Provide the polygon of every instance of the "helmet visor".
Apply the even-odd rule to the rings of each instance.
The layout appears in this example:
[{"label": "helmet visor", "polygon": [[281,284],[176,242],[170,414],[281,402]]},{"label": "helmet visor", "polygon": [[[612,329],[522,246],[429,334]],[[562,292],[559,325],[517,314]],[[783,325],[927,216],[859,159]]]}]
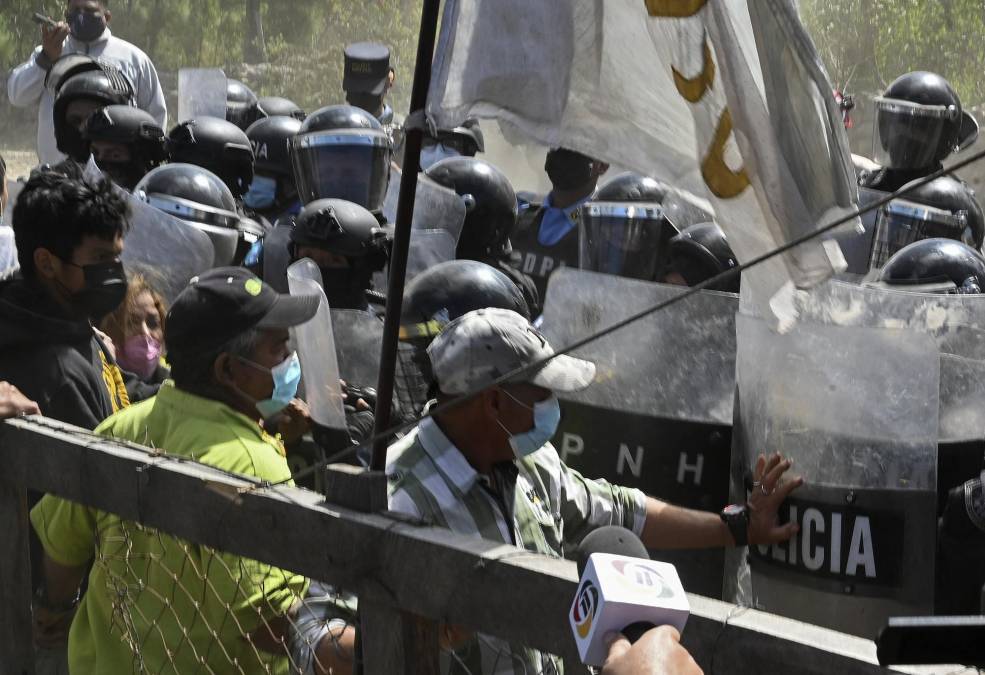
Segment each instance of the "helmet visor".
[{"label": "helmet visor", "polygon": [[587,270],[649,281],[654,280],[667,251],[667,241],[678,232],[666,218],[661,207],[657,204],[637,203],[597,202],[587,204],[581,209],[580,237],[580,267]]},{"label": "helmet visor", "polygon": [[922,105],[898,99],[878,97],[875,101],[878,122],[874,126],[872,159],[882,166],[897,169],[914,169],[932,166],[957,148],[941,148],[941,146],[960,114],[955,106]]},{"label": "helmet visor", "polygon": [[385,133],[360,131],[355,133],[339,130],[323,133],[311,133],[291,139],[291,154],[298,191],[302,201],[306,204],[319,199],[330,198],[343,199],[360,205],[377,214],[382,208],[389,179],[390,146]]},{"label": "helmet visor", "polygon": [[911,243],[924,239],[940,237],[960,241],[974,247],[973,236],[966,213],[962,211],[955,213],[916,203],[899,199],[891,202],[881,209],[877,217],[872,253],[870,260],[870,269],[881,269],[888,259],[898,251]]}]

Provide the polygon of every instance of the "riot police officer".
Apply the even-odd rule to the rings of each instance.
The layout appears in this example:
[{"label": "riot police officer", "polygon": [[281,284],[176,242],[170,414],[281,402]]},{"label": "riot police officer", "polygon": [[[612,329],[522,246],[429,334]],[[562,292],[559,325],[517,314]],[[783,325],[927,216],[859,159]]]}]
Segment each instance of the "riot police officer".
[{"label": "riot police officer", "polygon": [[646,202],[659,204],[663,202],[669,189],[667,185],[655,179],[632,172],[623,172],[609,179],[599,187],[593,199],[597,201],[616,202]]},{"label": "riot police officer", "polygon": [[481,262],[465,260],[455,260],[439,264],[415,277],[405,289],[402,307],[395,389],[401,409],[408,414],[419,414],[435,392],[431,390],[433,379],[426,351],[431,342],[449,322],[471,311],[492,307],[512,310],[529,319],[530,311],[516,285],[502,272]]},{"label": "riot police officer", "polygon": [[166,158],[164,131],[150,114],[138,108],[120,105],[110,105],[94,113],[86,124],[84,135],[89,144],[94,159],[99,168],[118,185],[131,191],[144,175],[164,162]]},{"label": "riot police officer", "polygon": [[386,97],[395,79],[395,72],[391,66],[389,48],[379,43],[362,42],[349,45],[344,49],[344,66],[343,89],[346,94],[346,100],[350,105],[361,108],[376,117],[391,140],[394,148],[401,148],[403,143],[403,119],[395,113],[386,101]]},{"label": "riot police officer", "polygon": [[321,109],[308,116],[289,145],[297,188],[302,203],[306,204],[319,199],[332,198],[354,202],[373,213],[382,225],[385,221],[382,211],[390,176],[391,142],[379,121],[365,110],[353,106],[333,105]]},{"label": "riot police officer", "polygon": [[134,194],[156,208],[187,222],[210,237],[214,250],[214,267],[231,266],[249,247],[246,242],[253,234],[236,211],[235,199],[223,181],[216,175],[201,167],[189,164],[175,163],[161,166],[148,173],[135,187]]},{"label": "riot police officer", "polygon": [[878,285],[895,287],[900,290],[961,294],[981,294],[985,288],[985,260],[980,253],[963,243],[945,238],[928,238],[910,244],[899,251],[889,259],[878,275]]},{"label": "riot police officer", "polygon": [[496,268],[511,278],[521,291],[529,309],[535,315],[540,314],[540,301],[534,281],[516,268],[510,238],[516,223],[517,203],[515,192],[507,177],[495,167],[484,160],[468,157],[454,157],[439,161],[426,171],[427,176],[439,184],[456,192],[466,203],[466,216],[456,250],[456,258],[483,262]]},{"label": "riot police officer", "polygon": [[517,225],[511,240],[517,255],[518,270],[533,277],[541,299],[545,296],[549,275],[560,266],[578,266],[579,254],[579,241],[577,229],[578,210],[594,196],[599,178],[609,169],[608,164],[566,148],[554,148],[546,155],[545,170],[552,184],[552,191],[539,203],[521,203]]},{"label": "riot police officer", "polygon": [[980,251],[985,237],[985,216],[972,191],[967,185],[950,176],[942,176],[909,192],[902,198],[891,202],[882,208],[877,219],[869,268],[878,269],[891,257],[905,246],[921,239],[940,237],[957,240]]},{"label": "riot police officer", "polygon": [[283,116],[292,117],[303,122],[306,117],[305,111],[298,105],[287,98],[271,96],[258,98],[257,107],[260,117],[272,117]]},{"label": "riot police officer", "polygon": [[133,90],[128,80],[108,67],[88,70],[72,75],[61,81],[53,107],[53,119],[57,149],[76,162],[83,163],[87,162],[90,155],[89,145],[83,134],[85,124],[95,111],[109,105],[133,105]]},{"label": "riot police officer", "polygon": [[281,217],[297,215],[302,210],[295,183],[289,150],[289,142],[301,129],[302,123],[293,117],[275,116],[259,120],[247,129],[247,136],[252,146],[255,158],[253,181],[243,199],[244,205],[273,224]]},{"label": "riot police officer", "polygon": [[863,177],[863,186],[886,192],[894,192],[904,185],[941,169],[943,160],[955,152],[971,143],[977,135],[978,127],[973,118],[963,111],[960,99],[946,79],[934,73],[919,71],[905,74],[896,79],[875,102],[877,111],[873,142],[873,160],[883,168]]},{"label": "riot police officer", "polygon": [[287,267],[292,263],[305,258],[311,258],[321,270],[324,290],[331,309],[369,310],[371,305],[384,305],[386,296],[373,290],[372,275],[384,269],[389,259],[390,240],[373,215],[360,205],[340,199],[320,199],[306,205],[291,223],[284,223],[273,229],[260,246],[255,247],[246,261],[246,265],[262,276],[271,287],[287,289]]},{"label": "riot police officer", "polygon": [[226,105],[226,120],[234,124],[244,131],[261,117],[258,105],[258,99],[254,91],[239,80],[227,78]]},{"label": "riot police officer", "polygon": [[[709,222],[693,225],[684,229],[670,240],[668,261],[660,282],[686,286],[693,286],[737,266],[738,262],[727,241],[725,234],[717,224]],[[740,291],[740,280],[737,274],[727,280],[713,284],[707,289],[736,293]]]},{"label": "riot police officer", "polygon": [[420,160],[421,170],[426,170],[436,163],[444,159],[454,157],[474,157],[479,153],[485,152],[484,137],[477,119],[473,118],[468,118],[460,125],[450,129],[444,129],[430,128],[423,139]]},{"label": "riot police officer", "polygon": [[171,130],[167,140],[170,162],[193,164],[208,170],[222,179],[236,200],[240,199],[248,190],[253,180],[254,156],[252,147],[246,133],[232,123],[218,118],[203,116],[182,123]]}]

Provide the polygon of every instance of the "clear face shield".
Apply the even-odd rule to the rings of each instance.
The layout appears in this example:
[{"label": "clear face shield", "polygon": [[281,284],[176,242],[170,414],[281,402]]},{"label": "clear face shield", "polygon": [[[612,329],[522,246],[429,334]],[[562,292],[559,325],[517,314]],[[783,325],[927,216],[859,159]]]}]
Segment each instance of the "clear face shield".
[{"label": "clear face shield", "polygon": [[336,130],[327,132],[314,132],[291,139],[291,154],[299,196],[305,204],[325,198],[343,199],[358,204],[375,213],[382,209],[390,174],[390,141],[384,132],[372,130]]},{"label": "clear face shield", "polygon": [[899,250],[912,243],[923,239],[939,237],[960,241],[974,248],[974,237],[965,211],[954,213],[933,207],[900,199],[892,201],[881,209],[877,217],[874,240],[870,262],[870,269],[881,269],[886,261]]},{"label": "clear face shield", "polygon": [[921,105],[898,99],[876,97],[875,102],[877,113],[877,122],[874,126],[872,159],[880,166],[897,169],[916,169],[932,166],[957,148],[941,149],[941,143],[945,141],[953,126],[959,122],[960,112],[956,106]]},{"label": "clear face shield", "polygon": [[152,193],[150,194],[141,194],[140,198],[150,205],[193,226],[207,235],[212,242],[215,254],[214,266],[230,266],[236,258],[240,242],[240,234],[238,229],[241,219],[237,214],[172,196]]},{"label": "clear face shield", "polygon": [[677,234],[677,230],[666,217],[660,205],[649,203],[593,202],[582,207],[580,222],[580,265],[582,269],[629,278],[654,281],[665,260],[670,238]]}]

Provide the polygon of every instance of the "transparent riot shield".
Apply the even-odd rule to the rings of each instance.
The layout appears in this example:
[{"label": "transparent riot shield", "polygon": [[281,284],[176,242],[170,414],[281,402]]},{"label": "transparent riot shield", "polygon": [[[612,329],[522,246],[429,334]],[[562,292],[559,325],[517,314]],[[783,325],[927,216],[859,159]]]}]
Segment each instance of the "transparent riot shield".
[{"label": "transparent riot shield", "polygon": [[262,275],[265,282],[279,292],[288,292],[287,270],[291,263],[291,233],[293,229],[292,224],[276,226],[268,231],[264,238],[263,245],[263,264]]},{"label": "transparent riot shield", "polygon": [[666,257],[669,240],[679,232],[665,216],[661,205],[653,203],[615,202],[589,202],[581,208],[579,223],[579,265],[581,269],[648,281],[656,279]]},{"label": "transparent riot shield", "polygon": [[[422,173],[418,177],[418,181],[412,223],[412,228],[420,230],[443,230],[449,233],[457,245],[464,223],[467,210],[466,202],[453,191],[437,183]],[[401,176],[401,170],[391,167],[391,176],[383,208],[383,214],[388,223],[395,223]]]},{"label": "transparent riot shield", "polygon": [[14,274],[19,268],[15,239],[12,228],[5,225],[0,225],[0,280],[5,280]]},{"label": "transparent riot shield", "polygon": [[[687,507],[717,512],[728,503],[735,359],[735,317],[739,297],[727,293],[703,292],[573,352],[576,356],[594,361],[598,369],[595,381],[584,391],[562,396],[562,422],[554,442],[563,460],[586,475],[633,487]],[[545,299],[543,329],[554,348],[565,346],[644,309],[679,295],[684,288],[565,268],[553,273]],[[689,590],[712,597],[721,597],[725,554],[720,550],[699,551],[653,551],[655,557],[675,563]]]},{"label": "transparent riot shield", "polygon": [[[860,219],[861,223],[860,227],[852,229],[838,228],[832,233],[832,238],[839,244],[847,264],[846,272],[851,275],[860,276],[864,275],[868,272],[877,217],[879,213],[878,208],[863,214]],[[859,187],[859,207],[863,208],[877,201],[886,197],[887,193],[862,187]]]},{"label": "transparent riot shield", "polygon": [[368,387],[376,389],[379,373],[383,331],[383,322],[379,317],[369,312],[355,310],[333,309],[331,313],[340,378],[350,385],[362,388]]},{"label": "transparent riot shield", "polygon": [[183,68],[179,70],[178,85],[178,123],[203,116],[216,117],[222,119],[226,119],[226,102],[227,80],[225,73],[221,69]]},{"label": "transparent riot shield", "polygon": [[128,271],[140,272],[145,275],[150,283],[165,296],[169,303],[173,301],[192,277],[213,267],[214,251],[210,238],[194,227],[155,208],[135,197],[127,195],[131,211],[130,228],[125,238],[122,259]]},{"label": "transparent riot shield", "polygon": [[752,603],[765,610],[873,639],[889,616],[934,612],[937,460],[940,371],[938,346],[930,334],[898,327],[822,324],[803,316],[788,332],[779,335],[760,319],[741,314],[737,318],[737,406],[735,439],[742,466],[751,468],[759,454],[781,452],[793,460],[795,472],[807,480],[781,508],[781,521],[797,521],[801,531],[787,543],[749,547]]},{"label": "transparent riot shield", "polygon": [[424,271],[440,263],[454,260],[457,242],[447,230],[414,230],[411,234],[407,265],[406,283]]}]

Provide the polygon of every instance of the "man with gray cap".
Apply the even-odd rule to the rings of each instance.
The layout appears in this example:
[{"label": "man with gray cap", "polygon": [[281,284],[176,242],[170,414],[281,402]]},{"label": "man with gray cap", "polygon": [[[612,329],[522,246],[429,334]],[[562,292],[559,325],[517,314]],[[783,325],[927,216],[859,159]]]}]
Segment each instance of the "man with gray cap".
[{"label": "man with gray cap", "polygon": [[[798,530],[795,524],[778,525],[777,508],[802,479],[780,480],[791,464],[779,456],[760,457],[755,470],[756,487],[746,505],[728,507],[722,515],[676,507],[634,490],[586,478],[563,463],[551,443],[562,414],[555,394],[583,390],[595,379],[595,365],[566,355],[556,356],[545,338],[527,320],[512,311],[492,308],[473,311],[449,323],[427,349],[441,405],[472,391],[477,394],[425,420],[388,450],[389,509],[418,517],[434,525],[556,557],[570,555],[587,533],[601,526],[619,525],[635,532],[649,549],[692,548],[771,543],[788,540]],[[553,657],[482,634],[466,642],[454,655],[473,673],[561,672]],[[493,384],[498,378],[523,368],[529,370],[503,384]]]}]

